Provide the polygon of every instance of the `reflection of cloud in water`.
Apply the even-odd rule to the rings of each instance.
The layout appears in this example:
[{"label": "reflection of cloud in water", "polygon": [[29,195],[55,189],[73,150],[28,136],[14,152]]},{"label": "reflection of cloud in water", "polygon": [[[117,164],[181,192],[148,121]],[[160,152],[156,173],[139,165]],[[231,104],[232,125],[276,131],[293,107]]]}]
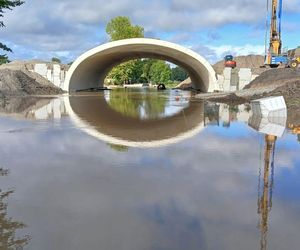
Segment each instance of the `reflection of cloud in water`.
[{"label": "reflection of cloud in water", "polygon": [[[21,200],[23,206],[14,208],[14,214],[28,222],[34,239],[29,249],[125,249],[135,250],[146,249],[184,249],[178,246],[189,246],[189,249],[222,249],[226,250],[243,249],[257,249],[259,245],[259,237],[257,227],[257,179],[260,150],[258,137],[224,138],[214,133],[202,133],[181,143],[158,149],[139,149],[133,148],[126,152],[119,153],[111,149],[105,144],[76,130],[69,128],[69,121],[61,121],[62,130],[55,130],[49,125],[48,131],[38,131],[33,134],[4,134],[0,144],[2,159],[11,169],[11,181],[18,191],[18,197],[12,198]],[[276,250],[287,249],[297,249],[299,244],[298,230],[300,226],[299,208],[300,204],[292,199],[281,201],[275,189],[269,243],[269,249]],[[289,158],[294,167],[287,171],[296,169],[295,160],[299,158],[298,154],[300,146],[293,148],[280,147],[276,155],[276,162]],[[276,163],[276,184],[282,178],[280,169],[281,165]],[[0,122],[1,130],[6,130],[11,124],[4,125]],[[284,144],[285,137],[277,141]],[[10,157],[13,152],[14,158]]]}]

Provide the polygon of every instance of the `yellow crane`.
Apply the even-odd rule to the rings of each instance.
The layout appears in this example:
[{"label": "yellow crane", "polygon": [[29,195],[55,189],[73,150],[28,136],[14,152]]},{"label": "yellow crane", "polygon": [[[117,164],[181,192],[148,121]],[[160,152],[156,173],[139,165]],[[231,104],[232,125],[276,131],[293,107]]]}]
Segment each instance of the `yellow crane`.
[{"label": "yellow crane", "polygon": [[281,23],[280,20],[278,24],[278,22],[279,16],[281,19],[282,0],[280,0],[279,11],[278,15],[277,13],[278,5],[278,0],[272,0],[272,10],[270,34],[270,43],[269,47],[272,54],[273,53],[275,55],[280,55],[281,53],[282,44],[281,37]]},{"label": "yellow crane", "polygon": [[289,124],[288,127],[291,133],[295,135],[297,135],[299,143],[300,141],[300,125]]},{"label": "yellow crane", "polygon": [[[283,4],[283,0],[271,0],[271,6],[270,25],[269,22],[269,6],[270,0],[267,0],[267,10],[266,33],[265,41],[266,53],[266,58],[265,65],[272,67],[277,67],[282,64],[287,67],[296,68],[300,65],[300,55],[299,48],[295,50],[298,53],[294,53],[294,55],[288,55],[288,53],[282,53],[281,27],[282,12]],[[268,29],[270,29],[269,40],[269,45],[267,50],[267,39]]]},{"label": "yellow crane", "polygon": [[[281,29],[281,22],[282,12],[283,0],[272,0],[271,9],[271,16],[270,27],[268,23],[268,17],[266,25],[268,30],[268,25],[270,28],[270,37],[268,50],[268,52],[266,48],[266,62],[265,64],[270,66],[271,67],[277,67],[281,64],[288,64],[288,59],[287,55],[282,55],[282,50]],[[269,0],[267,0],[267,12],[269,12]],[[267,34],[266,36],[266,45],[267,43]],[[266,47],[267,49],[267,44]]]}]

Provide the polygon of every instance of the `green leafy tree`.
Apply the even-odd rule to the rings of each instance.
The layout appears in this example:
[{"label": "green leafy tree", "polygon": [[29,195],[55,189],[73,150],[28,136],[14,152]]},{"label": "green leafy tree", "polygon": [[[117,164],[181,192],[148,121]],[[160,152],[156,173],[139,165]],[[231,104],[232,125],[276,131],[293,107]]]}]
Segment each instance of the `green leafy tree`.
[{"label": "green leafy tree", "polygon": [[118,152],[127,152],[129,151],[129,147],[123,145],[113,144],[108,143],[107,145],[112,149]]},{"label": "green leafy tree", "polygon": [[61,60],[59,58],[53,57],[51,60],[52,62],[57,63],[61,63]]},{"label": "green leafy tree", "polygon": [[[12,8],[22,5],[25,2],[18,0],[0,0],[0,18],[3,18],[5,11],[6,10],[12,10]],[[7,63],[9,62],[8,57],[6,54],[0,54],[0,64]],[[12,50],[4,44],[0,42],[0,50],[7,52],[12,52]],[[4,23],[1,19],[0,22],[0,27],[5,27]]]},{"label": "green leafy tree", "polygon": [[112,41],[123,40],[121,39],[138,38],[143,38],[144,36],[144,28],[140,26],[136,25],[132,25],[131,21],[130,21],[129,17],[123,16],[119,16],[114,18],[107,24],[106,29],[107,34],[109,35]]},{"label": "green leafy tree", "polygon": [[170,67],[166,62],[162,61],[159,60],[152,64],[152,65],[150,69],[150,80],[156,83],[162,83],[167,84],[170,79],[171,75],[171,71]]},{"label": "green leafy tree", "polygon": [[145,59],[141,62],[143,62],[142,70],[142,74],[141,76],[144,80],[145,78],[147,83],[148,81],[148,84],[151,80],[150,70],[152,65],[159,60],[153,59]]},{"label": "green leafy tree", "polygon": [[108,75],[107,78],[113,80],[114,84],[119,85],[130,83],[132,78],[135,67],[135,64],[136,62],[132,60],[121,64],[113,68]]},{"label": "green leafy tree", "polygon": [[174,81],[182,81],[186,80],[189,76],[187,72],[182,68],[178,66],[174,67],[176,68],[172,68],[171,80]]},{"label": "green leafy tree", "polygon": [[[106,29],[107,34],[110,36],[110,40],[113,41],[132,38],[140,38],[144,37],[144,28],[137,25],[133,25],[128,17],[123,16],[119,16],[114,18],[107,24]],[[121,64],[113,68],[109,74],[108,73],[107,79],[111,79],[114,83],[118,85],[131,82],[131,83],[138,82],[142,73],[141,64],[141,60],[132,60]]]}]

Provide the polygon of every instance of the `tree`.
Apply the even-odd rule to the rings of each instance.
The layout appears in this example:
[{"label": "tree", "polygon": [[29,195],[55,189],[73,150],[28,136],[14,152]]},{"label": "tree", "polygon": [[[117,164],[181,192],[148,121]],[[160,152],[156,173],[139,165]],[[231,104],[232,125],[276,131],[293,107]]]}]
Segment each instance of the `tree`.
[{"label": "tree", "polygon": [[[144,37],[144,28],[137,25],[133,26],[129,18],[124,16],[119,16],[114,18],[107,24],[106,29],[107,34],[110,36],[111,41],[121,40],[122,39],[135,38],[139,38]],[[138,82],[141,74],[140,73],[141,70],[139,68],[141,60],[132,60],[121,64],[113,68],[108,75],[106,79],[110,79],[116,84],[123,84],[129,82]]]},{"label": "tree", "polygon": [[162,83],[166,84],[170,79],[171,75],[171,71],[170,67],[166,62],[159,60],[152,64],[152,65],[150,69],[150,80],[156,83]]},{"label": "tree", "polygon": [[172,68],[171,80],[174,81],[182,81],[186,80],[189,76],[187,72],[182,68],[178,66],[174,67],[176,68]]},{"label": "tree", "polygon": [[[0,18],[2,18],[4,16],[5,10],[12,10],[12,8],[22,5],[25,2],[18,0],[0,0]],[[9,62],[8,58],[6,54],[0,54],[0,64],[7,63]],[[12,50],[4,44],[0,42],[0,50],[2,50],[6,52],[12,52]],[[5,27],[5,26],[3,21],[0,21],[0,27]]]},{"label": "tree", "polygon": [[133,60],[126,62],[119,65],[113,68],[109,73],[107,77],[107,79],[111,79],[114,83],[115,84],[120,85],[131,82],[136,62]]},{"label": "tree", "polygon": [[61,60],[59,58],[53,57],[51,60],[52,62],[57,63],[61,63]]},{"label": "tree", "polygon": [[106,32],[110,37],[111,41],[115,41],[124,39],[135,38],[143,38],[144,36],[144,28],[140,26],[137,25],[133,26],[129,18],[130,17],[120,16],[119,16],[114,18],[107,24],[106,28]]},{"label": "tree", "polygon": [[150,70],[152,65],[159,60],[153,59],[144,59],[143,62],[142,70],[142,74],[141,77],[147,80],[145,81],[149,83],[151,80]]}]

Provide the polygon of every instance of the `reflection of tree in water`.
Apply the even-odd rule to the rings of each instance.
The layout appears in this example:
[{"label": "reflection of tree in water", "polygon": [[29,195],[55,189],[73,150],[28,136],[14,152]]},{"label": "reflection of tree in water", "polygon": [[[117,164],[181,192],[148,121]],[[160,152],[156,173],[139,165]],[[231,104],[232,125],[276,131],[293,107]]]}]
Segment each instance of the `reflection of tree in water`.
[{"label": "reflection of tree in water", "polygon": [[165,108],[167,100],[165,97],[159,96],[159,92],[146,90],[139,92],[126,91],[126,90],[121,89],[119,90],[114,90],[110,92],[109,99],[108,103],[112,109],[127,116],[136,118],[153,119],[161,117],[165,112]]},{"label": "reflection of tree in water", "polygon": [[113,144],[108,143],[107,145],[112,149],[118,152],[128,152],[129,148],[129,147],[123,145]]},{"label": "reflection of tree in water", "polygon": [[[21,249],[27,244],[29,240],[29,236],[25,236],[20,238],[15,236],[17,230],[25,228],[26,226],[25,224],[21,222],[13,221],[13,219],[7,216],[7,200],[11,194],[15,191],[8,191],[4,192],[0,189],[0,249]],[[0,176],[6,176],[9,172],[6,170],[0,169]]]}]

